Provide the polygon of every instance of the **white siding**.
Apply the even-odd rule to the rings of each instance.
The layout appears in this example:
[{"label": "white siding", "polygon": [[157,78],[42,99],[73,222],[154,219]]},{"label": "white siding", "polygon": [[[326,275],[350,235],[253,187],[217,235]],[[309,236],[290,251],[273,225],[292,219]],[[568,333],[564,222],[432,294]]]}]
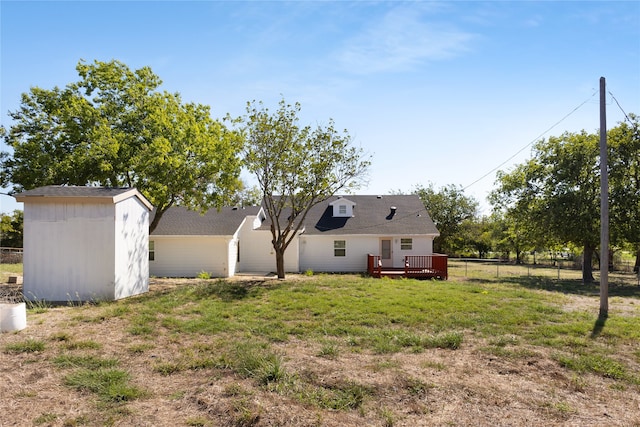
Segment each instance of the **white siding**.
[{"label": "white siding", "polygon": [[[417,236],[397,236],[392,238],[393,256],[393,267],[404,267],[404,257],[411,255],[430,255],[433,253],[432,248],[433,239],[431,237]],[[412,238],[412,250],[401,250],[401,238]]]},{"label": "white siding", "polygon": [[152,276],[161,277],[195,277],[201,272],[208,272],[214,277],[229,277],[229,262],[228,252],[230,245],[230,236],[152,236],[148,239],[154,242],[154,260],[149,262],[149,271]]},{"label": "white siding", "polygon": [[[367,270],[367,254],[380,255],[380,238],[390,239],[392,243],[393,261],[393,267],[402,267],[404,263],[404,257],[408,255],[427,255],[432,254],[432,237],[420,236],[403,236],[383,237],[375,235],[364,236],[360,235],[343,236],[333,235],[302,235],[300,243],[300,270],[305,271],[310,269],[316,272],[363,272]],[[334,240],[344,240],[346,244],[346,256],[334,256]],[[401,250],[400,238],[412,238],[412,250]]]},{"label": "white siding", "polygon": [[238,246],[239,240],[235,237],[228,241],[228,255],[229,253],[228,260],[228,276],[233,277],[238,270],[238,261],[237,263],[238,255]]},{"label": "white siding", "polygon": [[115,298],[117,299],[139,294],[148,291],[149,277],[148,246],[149,212],[145,205],[136,197],[132,197],[121,202],[116,205],[115,226]]},{"label": "white siding", "polygon": [[115,264],[114,256],[115,250],[114,212],[115,208],[114,204],[62,203],[27,203],[24,207],[24,294],[27,299],[43,299],[51,301],[81,301],[106,299],[110,300],[114,298]]},{"label": "white siding", "polygon": [[[300,268],[302,272],[310,269],[316,272],[363,272],[367,270],[367,254],[378,254],[379,240],[378,236],[336,236],[302,235],[300,245]],[[346,256],[340,256],[336,257],[334,254],[334,240],[346,240]]]},{"label": "white siding", "polygon": [[[239,232],[240,248],[240,262],[238,266],[238,272],[276,272],[276,263],[275,256],[272,245],[272,236],[270,231],[266,230],[256,230],[252,228],[257,224],[253,221],[245,221]],[[294,239],[285,252],[285,272],[299,272],[298,253],[299,248],[298,239]]]}]

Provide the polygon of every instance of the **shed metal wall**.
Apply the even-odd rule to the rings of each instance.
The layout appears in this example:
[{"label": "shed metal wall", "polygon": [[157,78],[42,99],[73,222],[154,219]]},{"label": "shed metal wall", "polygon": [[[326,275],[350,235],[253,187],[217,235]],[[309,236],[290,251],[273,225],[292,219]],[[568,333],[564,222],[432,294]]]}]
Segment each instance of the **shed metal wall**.
[{"label": "shed metal wall", "polygon": [[149,238],[149,212],[145,205],[136,196],[115,204],[115,298],[117,299],[148,292],[149,278],[148,244]]},{"label": "shed metal wall", "polygon": [[23,289],[26,299],[43,299],[51,301],[81,301],[106,299],[110,300],[114,298],[115,264],[115,228],[114,224],[115,206],[111,204],[94,204],[76,202],[24,203],[24,280]]}]

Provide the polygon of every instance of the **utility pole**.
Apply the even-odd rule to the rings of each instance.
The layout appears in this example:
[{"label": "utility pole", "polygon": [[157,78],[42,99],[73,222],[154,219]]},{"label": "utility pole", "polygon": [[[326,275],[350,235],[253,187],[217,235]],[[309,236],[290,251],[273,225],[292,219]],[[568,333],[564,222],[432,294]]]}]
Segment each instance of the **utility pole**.
[{"label": "utility pole", "polygon": [[600,301],[599,318],[604,318],[608,317],[608,279],[609,257],[609,221],[608,180],[608,164],[606,118],[606,87],[605,78],[601,76],[600,81],[600,164],[601,204],[600,264]]}]

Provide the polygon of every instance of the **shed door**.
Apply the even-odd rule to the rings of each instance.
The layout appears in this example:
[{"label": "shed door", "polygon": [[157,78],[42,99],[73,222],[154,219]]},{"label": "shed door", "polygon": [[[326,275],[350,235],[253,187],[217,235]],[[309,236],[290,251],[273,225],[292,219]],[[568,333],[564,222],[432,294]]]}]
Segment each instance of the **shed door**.
[{"label": "shed door", "polygon": [[391,239],[381,239],[380,244],[380,251],[381,255],[382,267],[393,267],[392,258],[392,250]]}]

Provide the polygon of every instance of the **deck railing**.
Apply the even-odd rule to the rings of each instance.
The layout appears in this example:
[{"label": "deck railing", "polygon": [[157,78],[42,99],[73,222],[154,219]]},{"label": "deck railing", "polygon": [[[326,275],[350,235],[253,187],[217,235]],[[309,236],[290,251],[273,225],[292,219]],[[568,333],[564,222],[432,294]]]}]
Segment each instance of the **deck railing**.
[{"label": "deck railing", "polygon": [[393,268],[382,267],[381,256],[369,254],[367,261],[367,270],[369,275],[373,277],[392,276],[402,275],[406,277],[429,278],[436,277],[446,280],[448,277],[448,256],[442,254],[404,256],[404,266]]},{"label": "deck railing", "polygon": [[441,254],[434,254],[432,255],[421,255],[415,256],[413,255],[405,257],[405,274],[408,276],[412,276],[433,275],[433,277],[439,277],[446,280],[448,277],[448,256]]},{"label": "deck railing", "polygon": [[382,268],[381,256],[377,255],[368,254],[367,261],[367,271],[370,276],[375,277],[380,277],[381,272]]}]

